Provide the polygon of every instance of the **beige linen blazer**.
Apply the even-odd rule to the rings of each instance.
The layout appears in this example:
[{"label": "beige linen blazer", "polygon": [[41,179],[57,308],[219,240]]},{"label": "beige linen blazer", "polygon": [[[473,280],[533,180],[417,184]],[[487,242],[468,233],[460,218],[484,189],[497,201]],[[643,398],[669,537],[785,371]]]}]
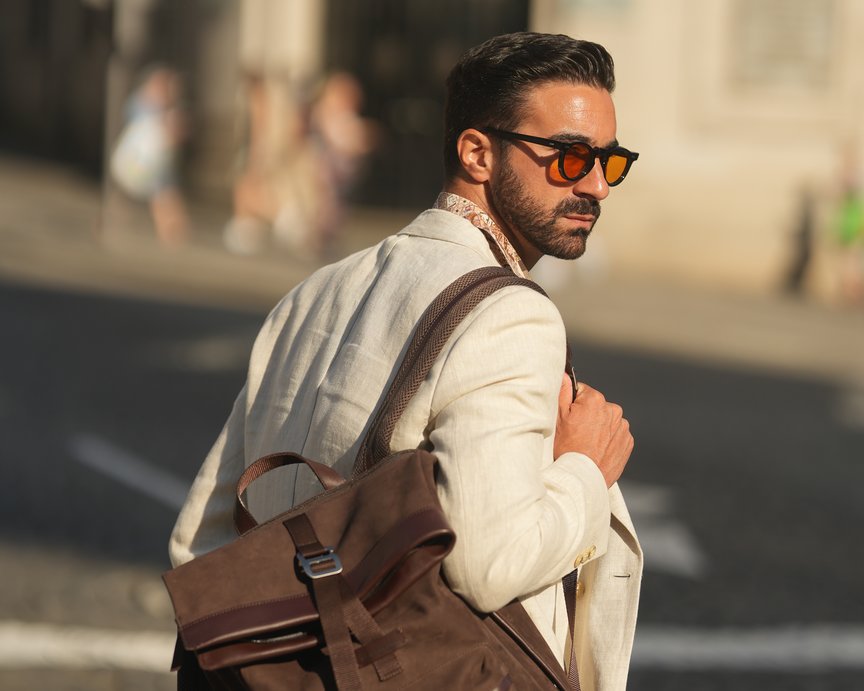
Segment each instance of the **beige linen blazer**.
[{"label": "beige linen blazer", "polygon": [[[393,432],[393,451],[421,446],[433,450],[440,462],[439,496],[458,538],[443,566],[452,588],[478,609],[491,612],[518,597],[557,657],[563,661],[568,643],[568,623],[560,579],[577,565],[583,588],[576,605],[577,656],[583,689],[624,689],[635,626],[642,562],[641,551],[617,485],[608,490],[596,464],[581,454],[569,453],[552,462],[558,394],[565,362],[565,329],[553,302],[533,291],[513,285],[484,300],[455,331]],[[247,379],[226,424],[198,474],[171,537],[170,554],[175,566],[233,540],[233,490],[242,469],[261,456],[278,451],[295,451],[349,475],[360,441],[422,312],[446,284],[472,269],[497,263],[484,234],[466,220],[445,210],[427,210],[400,232],[373,247],[320,270],[292,290],[269,315],[253,347]],[[259,521],[268,519],[321,490],[309,473],[292,468],[278,471],[279,477],[252,487],[248,502]]]}]

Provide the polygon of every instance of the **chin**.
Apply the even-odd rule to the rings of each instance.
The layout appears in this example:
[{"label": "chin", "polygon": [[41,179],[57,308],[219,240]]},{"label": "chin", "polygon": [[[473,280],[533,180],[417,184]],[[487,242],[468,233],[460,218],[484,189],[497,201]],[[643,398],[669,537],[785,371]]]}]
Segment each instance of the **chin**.
[{"label": "chin", "polygon": [[583,255],[586,249],[586,246],[584,242],[573,243],[569,243],[565,246],[554,247],[550,247],[545,250],[544,254],[560,259],[569,260],[573,260],[577,259]]},{"label": "chin", "polygon": [[560,259],[571,260],[577,259],[585,253],[587,246],[587,240],[590,230],[579,230],[571,233],[559,242],[546,247],[544,253]]}]

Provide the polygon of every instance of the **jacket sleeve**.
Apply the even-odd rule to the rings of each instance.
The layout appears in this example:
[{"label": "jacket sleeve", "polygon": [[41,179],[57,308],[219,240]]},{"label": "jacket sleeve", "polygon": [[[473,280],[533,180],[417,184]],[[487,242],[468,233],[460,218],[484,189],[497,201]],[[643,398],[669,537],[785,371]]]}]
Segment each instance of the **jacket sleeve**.
[{"label": "jacket sleeve", "polygon": [[457,536],[455,548],[445,561],[444,570],[451,587],[478,610],[491,611],[554,583],[574,568],[574,560],[588,561],[605,553],[610,527],[609,494],[601,473],[592,460],[578,453],[566,453],[553,463],[553,448],[558,396],[564,371],[565,329],[556,308],[547,298],[526,289],[507,288],[485,300],[457,330],[440,370],[432,403],[432,428],[429,437],[439,461],[439,497]]},{"label": "jacket sleeve", "polygon": [[233,522],[233,513],[236,483],[245,468],[243,443],[245,423],[245,405],[247,388],[244,386],[237,398],[232,411],[222,431],[198,472],[171,534],[169,545],[169,555],[172,565],[177,566],[223,545],[237,537]]},{"label": "jacket sleeve", "polygon": [[[200,468],[178,517],[169,542],[169,557],[174,566],[184,563],[224,545],[237,537],[233,516],[236,485],[246,466],[251,450],[252,460],[264,454],[256,454],[257,448],[249,449],[247,433],[250,404],[261,394],[262,382],[272,358],[279,357],[280,351],[274,351],[274,344],[280,333],[288,310],[282,307],[289,302],[287,298],[271,311],[258,333],[251,352],[247,379],[236,399],[231,412],[221,432]],[[264,398],[270,404],[270,394],[275,398],[282,395],[282,390],[271,385]],[[251,430],[261,437],[260,426],[253,425]],[[276,415],[268,414],[265,419],[272,420]]]}]

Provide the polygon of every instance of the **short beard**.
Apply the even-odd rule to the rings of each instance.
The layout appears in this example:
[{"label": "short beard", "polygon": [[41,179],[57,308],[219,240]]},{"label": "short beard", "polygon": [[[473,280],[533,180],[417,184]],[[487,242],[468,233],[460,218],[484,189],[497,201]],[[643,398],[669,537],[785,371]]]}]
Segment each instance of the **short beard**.
[{"label": "short beard", "polygon": [[[600,203],[594,199],[575,197],[563,200],[550,212],[546,212],[535,199],[531,198],[507,161],[505,160],[501,174],[496,184],[490,184],[490,199],[498,215],[510,228],[523,236],[537,249],[545,255],[570,260],[579,258],[585,251],[588,237],[601,212]],[[555,228],[558,220],[567,215],[594,215],[594,222],[589,229],[565,231]]]}]

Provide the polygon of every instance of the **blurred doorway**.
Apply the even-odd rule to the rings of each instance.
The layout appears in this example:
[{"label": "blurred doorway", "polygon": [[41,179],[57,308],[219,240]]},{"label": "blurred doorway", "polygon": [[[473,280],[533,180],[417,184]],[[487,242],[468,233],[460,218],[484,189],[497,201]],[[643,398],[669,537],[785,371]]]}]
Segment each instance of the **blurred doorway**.
[{"label": "blurred doorway", "polygon": [[3,4],[3,18],[0,22],[0,148],[18,154],[62,161],[94,175],[100,172],[102,164],[104,107],[106,83],[105,72],[111,50],[113,11],[109,3],[63,1],[59,0],[6,0]]},{"label": "blurred doorway", "polygon": [[442,119],[445,78],[450,69],[465,50],[497,34],[525,30],[528,24],[529,0],[437,0],[433,2],[394,0],[328,0],[325,58],[328,69],[349,71],[356,76],[365,89],[365,114],[379,123],[383,136],[381,144],[368,162],[368,172],[354,193],[354,203],[372,206],[427,208],[433,201],[442,184]]}]

